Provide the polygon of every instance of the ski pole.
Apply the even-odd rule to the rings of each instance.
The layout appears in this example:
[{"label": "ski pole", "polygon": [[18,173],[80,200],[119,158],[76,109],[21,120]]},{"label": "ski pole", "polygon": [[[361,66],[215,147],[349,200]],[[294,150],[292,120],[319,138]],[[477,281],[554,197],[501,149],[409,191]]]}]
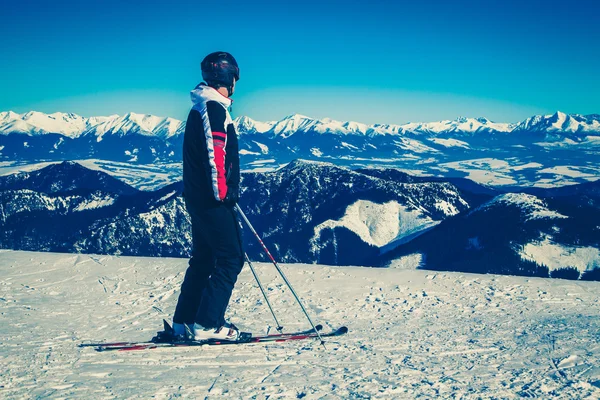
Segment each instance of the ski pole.
[{"label": "ski pole", "polygon": [[315,326],[302,303],[288,280],[276,261],[269,251],[268,249],[246,216],[239,206],[236,203],[235,209],[242,217],[261,245],[263,249],[268,256],[282,278],[286,284],[297,301],[319,339],[321,340],[321,344],[325,347],[325,343]]},{"label": "ski pole", "polygon": [[260,289],[263,295],[273,317],[277,325],[277,326],[276,330],[283,334],[283,328],[278,321],[273,309],[267,297],[266,293],[256,272],[246,252],[245,254],[245,258],[251,270],[254,277],[257,282]]}]

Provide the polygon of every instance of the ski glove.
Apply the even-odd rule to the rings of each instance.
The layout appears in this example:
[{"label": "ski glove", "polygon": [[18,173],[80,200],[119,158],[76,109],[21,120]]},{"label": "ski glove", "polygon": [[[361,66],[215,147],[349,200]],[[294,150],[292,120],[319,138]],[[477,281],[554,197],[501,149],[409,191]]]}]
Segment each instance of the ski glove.
[{"label": "ski glove", "polygon": [[228,187],[226,196],[223,200],[223,203],[227,205],[232,207],[236,205],[238,203],[239,199],[239,188],[240,187],[232,185]]}]

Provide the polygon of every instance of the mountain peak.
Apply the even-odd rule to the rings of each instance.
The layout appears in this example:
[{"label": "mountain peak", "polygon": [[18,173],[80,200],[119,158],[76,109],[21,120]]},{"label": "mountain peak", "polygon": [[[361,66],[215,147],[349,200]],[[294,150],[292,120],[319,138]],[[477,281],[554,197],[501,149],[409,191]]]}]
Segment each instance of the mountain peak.
[{"label": "mountain peak", "polygon": [[477,209],[488,209],[495,206],[511,206],[519,208],[525,215],[526,220],[549,218],[567,218],[567,217],[555,211],[548,208],[548,206],[544,200],[534,195],[523,193],[505,193],[494,198],[490,201],[482,205]]},{"label": "mountain peak", "polygon": [[305,120],[307,119],[310,120],[314,119],[301,114],[295,113],[293,114],[291,114],[282,119],[282,121],[285,120],[296,120],[294,121],[303,120],[303,119]]},{"label": "mountain peak", "polygon": [[85,118],[77,114],[69,112],[70,113],[59,112],[55,112],[47,115],[50,117],[54,117],[52,118],[58,119],[60,118],[66,121],[74,119],[83,119]]},{"label": "mountain peak", "polygon": [[0,112],[0,119],[4,118],[5,117],[12,118],[16,118],[20,116],[20,114],[16,113],[11,110],[8,111]]},{"label": "mountain peak", "polygon": [[259,133],[263,133],[267,131],[272,128],[275,122],[260,122],[253,119],[247,116],[240,116],[233,121],[237,128],[238,134],[241,131],[248,133],[253,133],[257,132]]},{"label": "mountain peak", "polygon": [[85,168],[80,164],[74,161],[68,160],[69,161],[64,161],[60,163],[56,164],[57,165],[65,167],[76,167]]},{"label": "mountain peak", "polygon": [[554,122],[562,123],[563,122],[569,117],[568,115],[560,111],[556,111],[554,114],[550,115],[549,119]]},{"label": "mountain peak", "polygon": [[515,126],[514,131],[523,131],[558,134],[572,133],[580,134],[583,136],[593,132],[594,133],[600,132],[600,118],[596,115],[590,115],[584,116],[577,114],[568,114],[557,110],[554,114],[535,115],[524,120]]},{"label": "mountain peak", "polygon": [[241,116],[236,118],[236,120],[239,122],[254,122],[254,120],[247,116]]}]

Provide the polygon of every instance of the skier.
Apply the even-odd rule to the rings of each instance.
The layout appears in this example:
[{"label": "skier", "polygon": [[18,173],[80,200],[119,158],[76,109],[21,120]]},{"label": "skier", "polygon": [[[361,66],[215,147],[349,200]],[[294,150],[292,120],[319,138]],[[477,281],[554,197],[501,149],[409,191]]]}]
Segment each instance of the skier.
[{"label": "skier", "polygon": [[191,219],[192,231],[192,253],[181,289],[173,320],[174,335],[190,336],[185,325],[194,336],[190,338],[196,340],[219,339],[236,341],[240,336],[240,332],[233,324],[225,321],[224,315],[237,279],[244,263],[240,226],[233,208],[239,200],[239,183],[240,179],[238,141],[236,132],[228,109],[231,105],[236,83],[239,79],[239,67],[233,56],[225,52],[214,52],[205,57],[201,64],[203,81],[191,91],[192,106],[186,122],[183,147],[183,176],[185,205]]}]

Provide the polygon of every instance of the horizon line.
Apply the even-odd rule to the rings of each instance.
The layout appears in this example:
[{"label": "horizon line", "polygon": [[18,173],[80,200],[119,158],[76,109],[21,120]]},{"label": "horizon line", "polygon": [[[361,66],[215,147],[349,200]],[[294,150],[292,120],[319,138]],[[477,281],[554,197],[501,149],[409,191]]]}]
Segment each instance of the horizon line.
[{"label": "horizon line", "polygon": [[[247,118],[255,122],[266,123],[275,123],[298,116],[304,118],[316,121],[321,121],[328,120],[334,122],[355,123],[367,126],[402,126],[407,124],[424,123],[451,121],[457,121],[464,118],[471,119],[478,119],[482,118],[492,123],[511,124],[518,124],[534,116],[552,116],[558,114],[563,114],[569,116],[589,116],[600,115],[600,113],[583,114],[575,113],[568,113],[557,110],[555,112],[547,114],[534,114],[524,119],[514,122],[494,121],[484,116],[472,117],[460,115],[453,119],[448,119],[425,121],[410,121],[399,124],[378,123],[370,124],[352,120],[345,121],[333,119],[328,117],[320,118],[314,118],[304,114],[296,113],[289,114],[278,120],[270,120],[264,121],[255,119],[243,114],[233,119],[236,120],[243,118]],[[74,115],[85,119],[96,118],[124,117],[128,115],[137,115],[155,117],[163,119],[172,119],[180,122],[184,122],[187,120],[182,120],[169,116],[159,116],[155,114],[143,113],[139,113],[131,111],[123,114],[116,113],[108,115],[96,115],[86,116],[72,112],[59,111],[48,113],[41,111],[31,110],[26,112],[20,113],[10,110],[5,111],[0,111],[0,114],[16,114],[21,117],[30,113],[38,113],[46,115],[53,115],[57,114],[70,115]]]}]

